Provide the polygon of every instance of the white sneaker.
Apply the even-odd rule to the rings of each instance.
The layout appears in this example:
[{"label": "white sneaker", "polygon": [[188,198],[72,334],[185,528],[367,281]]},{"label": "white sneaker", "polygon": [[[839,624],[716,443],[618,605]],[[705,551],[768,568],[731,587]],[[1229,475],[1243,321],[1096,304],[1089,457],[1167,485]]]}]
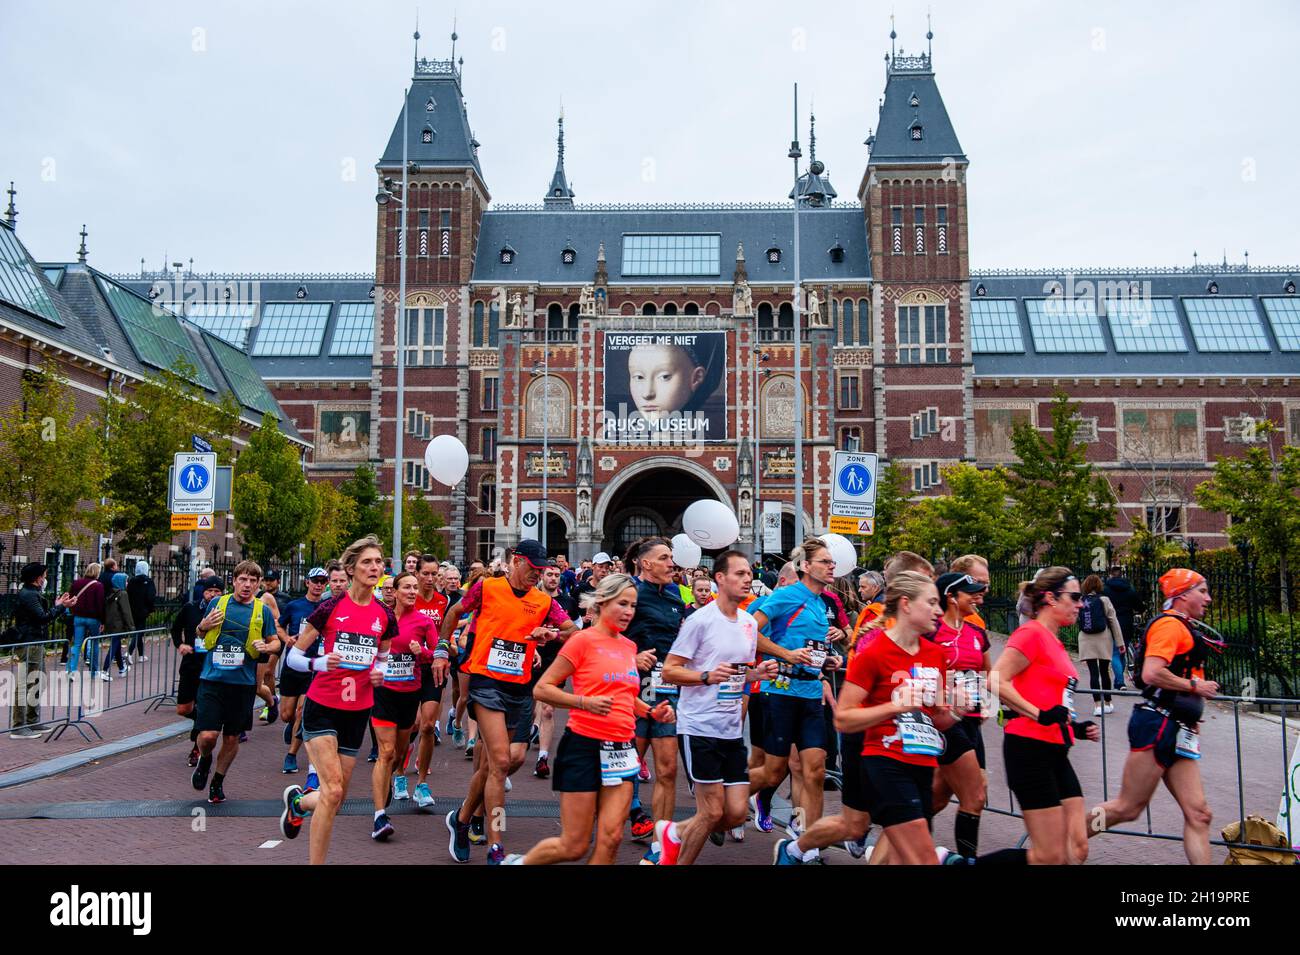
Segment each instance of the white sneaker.
[{"label": "white sneaker", "polygon": [[1102,711],[1106,714],[1110,714],[1113,713],[1115,708],[1113,703],[1105,703]]},{"label": "white sneaker", "polygon": [[1093,713],[1094,716],[1101,716],[1103,712],[1103,706],[1099,703],[1094,706]]},{"label": "white sneaker", "polygon": [[98,675],[100,680],[106,682],[111,682],[112,679],[109,673],[105,670],[101,670]]},{"label": "white sneaker", "polygon": [[512,785],[511,778],[507,777],[504,788],[506,793],[512,791]]},{"label": "white sneaker", "polygon": [[148,656],[141,654],[138,658],[138,662],[148,662]]},{"label": "white sneaker", "polygon": [[743,824],[729,830],[730,839],[735,842],[743,842],[745,835],[745,827]]}]

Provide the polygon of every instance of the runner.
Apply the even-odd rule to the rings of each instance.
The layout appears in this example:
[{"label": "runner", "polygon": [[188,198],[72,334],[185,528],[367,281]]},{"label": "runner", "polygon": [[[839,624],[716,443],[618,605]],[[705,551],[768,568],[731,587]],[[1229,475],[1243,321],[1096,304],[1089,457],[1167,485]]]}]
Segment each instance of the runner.
[{"label": "runner", "polygon": [[[662,679],[662,666],[686,616],[679,586],[673,580],[673,562],[671,544],[663,538],[651,537],[639,541],[629,550],[628,561],[636,567],[638,596],[636,612],[626,634],[638,646],[637,666],[642,675],[642,699],[654,708],[665,702],[675,705],[679,689]],[[672,821],[675,806],[678,748],[673,722],[639,717],[636,724],[637,753],[643,767],[647,749],[653,753],[655,767],[650,816],[639,806],[639,779],[635,782],[630,820],[633,838],[644,838],[652,833],[654,821]],[[652,845],[646,856],[646,864],[655,864],[658,850]]]},{"label": "runner", "polygon": [[[444,687],[443,682],[434,679],[431,663],[420,662],[420,699],[418,744],[416,756],[417,780],[414,796],[415,805],[420,809],[430,808],[435,804],[428,785],[434,746],[439,744],[441,732],[439,724]],[[427,554],[418,556],[418,589],[415,605],[416,610],[430,619],[437,633],[448,605],[446,596],[439,591],[440,569],[437,558]],[[449,648],[443,648],[443,654],[449,653]]]},{"label": "runner", "polygon": [[[309,860],[313,865],[325,862],[336,814],[345,799],[358,752],[364,743],[373,697],[373,687],[382,683],[391,640],[399,634],[394,614],[373,596],[385,562],[380,542],[371,535],[354,542],[344,552],[341,563],[351,582],[345,595],[322,602],[301,627],[298,639],[288,657],[289,665],[301,672],[314,671],[303,712],[302,729],[308,753],[319,775],[320,789],[307,792],[295,784],[284,789],[280,829],[286,839],[297,838],[304,818],[311,814]],[[318,637],[323,641],[322,654],[311,659],[307,654]]]},{"label": "runner", "polygon": [[[628,575],[615,574],[604,577],[598,588],[583,600],[600,614],[595,624],[569,637],[559,650],[556,661],[542,676],[533,692],[537,700],[573,710],[557,751],[552,788],[560,794],[562,834],[537,843],[525,856],[507,856],[505,864],[542,865],[578,860],[588,851],[595,822],[596,836],[588,864],[613,864],[620,843],[631,797],[631,777],[638,771],[633,736],[638,717],[673,722],[674,710],[666,700],[653,708],[640,698],[636,645],[622,634],[635,616],[639,590]],[[575,693],[559,688],[572,676]]]},{"label": "runner", "polygon": [[[258,663],[262,656],[280,648],[272,610],[255,595],[263,571],[257,562],[246,560],[235,567],[233,594],[220,596],[205,606],[206,614],[195,629],[201,640],[204,663],[196,699],[199,758],[190,782],[195,790],[203,790],[213,766],[213,752],[220,734],[222,743],[209,789],[208,803],[217,804],[225,801],[223,782],[238,752],[241,734],[251,728],[253,703],[257,690],[256,679]],[[195,649],[183,645],[178,651],[184,654]]]},{"label": "runner", "polygon": [[384,684],[375,688],[371,724],[379,744],[379,755],[372,777],[372,792],[376,813],[372,838],[384,842],[395,830],[385,811],[391,799],[409,799],[405,766],[409,747],[420,709],[422,664],[432,664],[438,633],[431,618],[416,609],[419,586],[416,573],[403,571],[393,579],[398,633],[393,639],[388,660],[384,666]]},{"label": "runner", "polygon": [[[544,779],[550,776],[549,756],[554,730],[554,709],[551,704],[538,700],[534,709],[534,725],[539,751],[533,772],[534,776]],[[557,560],[557,567],[544,569],[538,588],[553,598],[573,620],[574,615],[571,611],[571,600],[565,598],[560,589],[562,574]],[[553,664],[560,650],[561,641],[552,641],[539,648],[540,665],[534,670],[534,684]],[[523,746],[523,753],[514,753],[518,743],[516,734],[516,742],[512,744],[512,764],[516,754],[522,763],[527,747]]]},{"label": "runner", "polygon": [[[267,725],[275,722],[279,713],[279,700],[276,694],[276,680],[279,655],[276,653],[268,655],[259,661],[257,672],[258,696],[262,699],[264,704],[259,715],[260,723]],[[269,609],[277,623],[277,634],[283,643],[283,635],[278,628],[280,609],[276,595],[279,589],[280,579],[278,572],[267,568],[262,575],[262,588],[258,596]]]},{"label": "runner", "polygon": [[[304,673],[285,665],[281,671],[279,715],[284,722],[284,739],[288,749],[283,762],[282,773],[289,774],[298,772],[297,755],[302,745],[300,728],[302,703],[313,674],[309,671]],[[294,646],[302,624],[321,603],[329,581],[329,575],[325,568],[317,566],[310,569],[307,574],[306,595],[286,603],[280,617],[280,626],[283,634],[282,641],[289,649]],[[319,653],[319,643],[312,647],[312,657]]]},{"label": "runner", "polygon": [[[520,722],[531,715],[533,698],[528,689],[537,645],[574,630],[574,624],[554,601],[535,589],[542,570],[553,565],[541,543],[524,539],[515,549],[507,578],[484,578],[448,611],[441,628],[440,640],[448,642],[462,613],[476,614],[476,637],[466,665],[470,673],[468,696],[481,738],[466,799],[445,817],[451,837],[449,851],[456,862],[469,862],[471,817],[491,819],[495,839],[488,852],[488,864],[500,864],[505,856],[502,842],[505,831],[505,787],[510,764],[510,742]],[[436,660],[435,679],[448,670],[448,661]]]},{"label": "runner", "polygon": [[586,594],[592,593],[601,580],[612,571],[613,561],[608,553],[601,551],[593,556],[589,575],[577,585],[574,591],[574,598],[582,608],[581,598]]},{"label": "runner", "polygon": [[758,649],[766,658],[778,661],[778,676],[762,683],[765,763],[756,774],[750,773],[750,793],[756,801],[756,823],[762,828],[764,818],[770,827],[771,796],[788,772],[791,748],[798,750],[802,771],[802,789],[792,814],[792,826],[802,831],[821,818],[823,808],[827,733],[823,710],[824,701],[823,668],[837,669],[842,660],[828,652],[828,643],[844,639],[841,631],[829,625],[827,605],[821,598],[822,591],[833,581],[835,563],[823,541],[810,537],[792,551],[791,559],[798,571],[799,581],[775,591],[750,609],[759,627]]},{"label": "runner", "polygon": [[201,592],[200,599],[183,604],[171,625],[171,638],[180,655],[176,699],[176,711],[178,715],[191,718],[194,724],[190,735],[192,747],[187,759],[188,767],[197,766],[200,754],[197,742],[199,731],[195,704],[205,659],[201,653],[195,653],[197,638],[196,628],[204,615],[204,608],[224,590],[223,582],[218,577],[205,577],[199,581]]},{"label": "runner", "polygon": [[[761,692],[762,681],[757,681],[746,686],[744,707],[749,726],[750,747],[748,765],[751,780],[763,771],[766,760],[766,753],[763,747],[765,739],[764,708],[764,698]],[[773,827],[770,815],[758,812],[760,803],[770,809],[770,796],[776,791],[774,786],[771,793],[767,793],[762,800],[757,794],[750,797],[750,807],[756,828],[764,832],[771,832]],[[798,581],[798,574],[793,562],[786,562],[781,568],[774,581],[773,592]],[[761,608],[762,596],[753,601],[745,608],[752,614]],[[731,834],[736,841],[743,841],[743,826],[739,831],[733,830]]]},{"label": "runner", "polygon": [[1074,696],[1077,679],[1073,662],[1059,639],[1059,629],[1075,623],[1081,596],[1080,584],[1067,567],[1043,567],[1023,589],[1033,618],[1013,632],[990,677],[990,688],[999,695],[1001,703],[1020,713],[1005,725],[1004,756],[1009,786],[1021,806],[1030,844],[1028,849],[1005,849],[980,859],[1001,864],[1083,864],[1088,854],[1082,790],[1069,759],[1069,748],[1079,738],[1099,739],[1099,729],[1092,721],[1076,722]]},{"label": "runner", "polygon": [[953,680],[961,683],[971,712],[943,732],[945,743],[934,778],[934,816],[943,811],[954,794],[959,798],[954,828],[956,852],[969,860],[975,858],[978,850],[980,816],[986,800],[985,759],[980,701],[987,696],[986,678],[991,668],[990,643],[985,630],[969,620],[976,607],[976,597],[982,596],[987,588],[969,573],[950,573],[939,576],[936,582],[944,615],[937,630],[930,639],[945,650],[945,667]]},{"label": "runner", "polygon": [[[349,586],[349,577],[341,562],[336,559],[329,561],[326,565],[329,583],[329,598],[337,600],[347,593]],[[304,791],[309,792],[319,788],[319,778],[315,767],[309,760],[307,776]],[[299,723],[294,735],[299,741],[303,741],[303,735],[300,712]],[[319,655],[322,644],[318,642],[308,655],[313,657]],[[300,709],[305,709],[305,694],[303,705]]]},{"label": "runner", "polygon": [[[938,592],[927,575],[905,571],[887,577],[885,612],[891,623],[856,649],[836,710],[836,727],[845,734],[864,733],[861,764],[862,799],[868,815],[882,826],[893,850],[893,861],[905,864],[935,864],[937,856],[928,825],[932,807],[932,776],[943,741],[939,731],[954,721],[945,693],[943,650],[921,636],[934,630],[940,616]],[[774,848],[774,864],[789,865],[808,861],[798,841],[782,840]],[[821,835],[814,826],[809,835]]]},{"label": "runner", "polygon": [[978,610],[982,606],[990,584],[989,565],[985,558],[976,554],[966,554],[954,560],[950,565],[949,572],[968,575],[978,583],[984,585],[984,590],[977,594],[972,594],[973,606],[971,612],[964,618],[987,632],[988,627]]},{"label": "runner", "polygon": [[419,563],[422,555],[417,551],[411,551],[405,555],[403,563],[403,570],[408,573],[418,573]]},{"label": "runner", "polygon": [[1212,601],[1205,578],[1194,571],[1176,567],[1159,579],[1163,599],[1162,612],[1151,621],[1139,643],[1134,669],[1135,683],[1144,696],[1131,713],[1128,729],[1131,751],[1124,768],[1119,796],[1091,810],[1088,836],[1137,818],[1150,801],[1161,779],[1178,803],[1184,817],[1184,850],[1191,865],[1211,864],[1209,830],[1212,814],[1205,796],[1198,761],[1201,757],[1197,727],[1203,714],[1204,702],[1218,695],[1219,683],[1204,679],[1204,665],[1210,649],[1222,653],[1223,643],[1200,623]]},{"label": "runner", "polygon": [[686,620],[664,663],[664,680],[680,686],[677,720],[679,745],[686,771],[695,788],[696,815],[683,822],[657,821],[655,837],[661,847],[659,865],[691,865],[707,838],[714,833],[740,826],[745,822],[748,792],[747,754],[743,738],[742,690],[746,682],[776,677],[777,665],[773,659],[757,664],[757,622],[738,605],[749,592],[752,574],[747,555],[735,550],[723,553],[714,563],[713,573],[718,593]]}]

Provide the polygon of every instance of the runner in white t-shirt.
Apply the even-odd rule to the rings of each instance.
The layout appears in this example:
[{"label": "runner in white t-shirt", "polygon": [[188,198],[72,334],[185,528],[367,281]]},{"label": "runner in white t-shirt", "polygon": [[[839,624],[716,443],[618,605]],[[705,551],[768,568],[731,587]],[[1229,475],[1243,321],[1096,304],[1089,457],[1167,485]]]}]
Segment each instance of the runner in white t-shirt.
[{"label": "runner in white t-shirt", "polygon": [[743,693],[746,682],[773,678],[777,665],[774,659],[755,666],[758,631],[756,621],[738,603],[750,593],[752,572],[747,555],[729,550],[716,559],[712,573],[718,589],[716,600],[686,618],[663,666],[663,680],[680,686],[677,714],[680,751],[695,792],[697,815],[679,824],[661,820],[656,825],[656,840],[661,845],[660,865],[692,864],[708,836],[745,823],[748,792],[748,754],[743,738]]}]

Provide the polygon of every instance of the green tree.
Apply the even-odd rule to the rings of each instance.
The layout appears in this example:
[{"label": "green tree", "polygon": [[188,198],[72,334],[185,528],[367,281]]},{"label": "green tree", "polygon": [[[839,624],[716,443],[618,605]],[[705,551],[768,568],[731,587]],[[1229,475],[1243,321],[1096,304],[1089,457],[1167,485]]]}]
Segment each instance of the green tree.
[{"label": "green tree", "polygon": [[295,555],[298,545],[304,541],[316,519],[319,502],[303,474],[298,451],[279,429],[276,417],[267,413],[236,462],[232,495],[232,511],[239,524],[246,550],[258,560],[288,559]]},{"label": "green tree", "polygon": [[378,487],[375,469],[367,464],[361,464],[355,471],[352,477],[339,483],[338,492],[354,501],[354,517],[344,536],[346,544],[368,535],[373,534],[383,537],[385,531],[384,508]]},{"label": "green tree", "polygon": [[861,557],[867,564],[879,567],[891,555],[898,549],[897,540],[901,532],[903,518],[909,507],[905,473],[896,463],[890,462],[879,471],[877,478],[876,509],[873,535],[866,538],[864,544],[859,548]]},{"label": "green tree", "polygon": [[1245,454],[1221,456],[1216,459],[1210,479],[1198,485],[1194,494],[1200,506],[1210,511],[1229,514],[1228,537],[1234,543],[1249,542],[1263,562],[1276,566],[1282,581],[1283,602],[1287,601],[1286,579],[1291,567],[1300,559],[1300,447],[1288,446],[1276,449],[1272,435],[1277,429],[1273,422],[1265,421],[1256,426],[1264,443],[1246,449]]},{"label": "green tree", "polygon": [[[439,532],[447,523],[436,513],[427,499],[419,495],[413,495],[404,486],[402,502],[402,543],[401,550],[403,554],[415,551],[444,559],[448,556],[449,550],[445,536]],[[392,501],[385,503],[384,513],[385,523],[380,536],[385,544],[385,553],[392,553]]]},{"label": "green tree", "polygon": [[943,469],[943,478],[949,490],[947,495],[925,499],[912,505],[905,514],[898,545],[925,555],[979,553],[995,563],[1006,561],[1022,551],[1028,541],[1028,532],[1018,519],[1018,513],[1006,506],[1010,491],[1008,473],[1001,467],[982,470],[971,464],[957,464]]},{"label": "green tree", "polygon": [[1052,428],[1048,435],[1041,433],[1033,422],[1021,423],[1014,428],[1012,438],[1018,461],[1010,466],[1008,479],[1017,521],[1026,531],[1027,544],[1047,544],[1054,560],[1071,561],[1104,544],[1099,531],[1113,526],[1116,514],[1114,493],[1107,479],[1087,461],[1086,446],[1074,440],[1080,423],[1074,416],[1079,406],[1058,390],[1051,406]]},{"label": "green tree", "polygon": [[323,562],[340,554],[345,547],[355,539],[348,535],[356,520],[356,504],[354,499],[342,493],[330,481],[317,481],[309,484],[316,501],[316,517],[304,541],[309,549],[313,547],[318,562]]},{"label": "green tree", "polygon": [[110,504],[101,526],[105,532],[119,534],[122,548],[145,550],[172,537],[168,506],[168,474],[176,453],[192,450],[191,436],[196,434],[209,440],[221,464],[229,464],[232,458],[231,436],[239,429],[239,405],[229,393],[216,402],[189,380],[196,370],[181,359],[173,370],[152,373],[121,398],[111,396],[102,403],[100,431],[104,441],[107,469],[103,490]]},{"label": "green tree", "polygon": [[33,545],[46,535],[66,543],[86,540],[80,528],[87,519],[94,524],[93,513],[82,509],[87,501],[99,506],[102,451],[97,423],[87,416],[76,422],[76,403],[66,380],[60,377],[52,361],[41,370],[24,372],[21,388],[21,399],[0,416],[0,522],[6,529],[23,530]]}]

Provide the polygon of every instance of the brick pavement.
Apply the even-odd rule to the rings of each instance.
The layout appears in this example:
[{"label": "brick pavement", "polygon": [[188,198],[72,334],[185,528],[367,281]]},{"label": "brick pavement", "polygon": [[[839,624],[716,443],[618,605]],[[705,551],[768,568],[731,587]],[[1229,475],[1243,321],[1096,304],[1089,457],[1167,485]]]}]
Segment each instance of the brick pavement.
[{"label": "brick pavement", "polygon": [[[263,843],[280,839],[274,816],[232,817],[211,806],[189,787],[188,740],[177,740],[49,779],[0,791],[0,812],[52,803],[115,800],[194,800],[191,817],[54,820],[0,819],[0,862],[119,864],[124,860],[149,863],[303,863],[307,855],[307,838],[263,848]],[[431,815],[395,815],[396,836],[386,845],[369,840],[369,813],[345,816],[337,825],[330,858],[334,863],[449,863],[442,815],[456,803],[470,772],[462,752],[445,743],[436,749],[431,786],[439,804]],[[1239,724],[1245,771],[1245,810],[1272,818],[1277,812],[1284,758],[1295,743],[1294,722],[1285,754],[1279,724],[1243,711]],[[242,749],[225,786],[230,800],[274,800],[288,780],[279,771],[282,753],[281,724],[254,727],[250,742]],[[1237,815],[1236,768],[1232,756],[1236,727],[1231,708],[1214,706],[1202,731],[1207,795],[1216,814],[1214,832]],[[1181,864],[1184,860],[1180,843],[1110,835],[1092,839],[1090,863]],[[749,829],[744,843],[703,849],[702,864],[766,864],[779,833],[761,834]],[[1116,713],[1106,719],[1109,792],[1114,793],[1127,748],[1124,730],[1131,701],[1118,699]],[[557,818],[511,817],[506,842],[510,851],[522,851],[539,839],[558,832]],[[1100,745],[1081,744],[1072,756],[1090,805],[1103,797]],[[1024,833],[1019,819],[986,812],[980,836],[985,850],[1016,844]],[[1007,807],[998,727],[986,726],[991,807]],[[549,784],[531,776],[533,754],[515,779],[511,799],[552,801]],[[1151,819],[1154,831],[1178,834],[1182,819],[1171,797],[1162,789],[1155,799]],[[370,764],[359,762],[350,797],[368,798]],[[936,819],[937,842],[952,845],[952,811]],[[620,850],[619,863],[634,864],[643,849],[628,840]],[[692,799],[679,779],[678,807],[689,811]],[[854,864],[844,852],[828,853],[829,864]],[[828,813],[839,805],[833,792],[826,797]],[[474,849],[473,864],[483,864],[483,849]],[[1225,850],[1215,849],[1216,862],[1223,858]]]}]

